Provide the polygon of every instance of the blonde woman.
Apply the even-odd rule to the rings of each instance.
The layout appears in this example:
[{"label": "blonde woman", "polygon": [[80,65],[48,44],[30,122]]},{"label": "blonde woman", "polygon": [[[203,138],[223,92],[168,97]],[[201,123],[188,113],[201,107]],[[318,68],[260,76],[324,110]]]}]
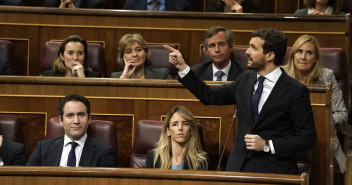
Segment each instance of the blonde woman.
[{"label": "blonde woman", "polygon": [[[322,56],[319,44],[315,37],[307,35],[303,35],[296,40],[292,47],[289,57],[289,62],[286,70],[288,75],[296,79],[302,83],[306,85],[317,83],[317,82],[330,83],[332,84],[332,96],[331,100],[332,110],[332,120],[335,124],[345,122],[347,122],[348,114],[342,96],[342,92],[339,88],[333,72],[333,70],[322,67]],[[346,170],[346,157],[341,147],[338,137],[337,138],[335,134],[335,140],[333,148],[334,150],[333,154],[339,165],[340,169],[342,173]]]},{"label": "blonde woman", "polygon": [[146,165],[147,168],[174,169],[206,170],[208,169],[208,154],[202,150],[200,139],[196,123],[193,116],[191,112],[184,107],[180,106],[175,106],[168,113],[164,124],[159,142],[157,144],[155,149],[149,150],[147,154]]}]

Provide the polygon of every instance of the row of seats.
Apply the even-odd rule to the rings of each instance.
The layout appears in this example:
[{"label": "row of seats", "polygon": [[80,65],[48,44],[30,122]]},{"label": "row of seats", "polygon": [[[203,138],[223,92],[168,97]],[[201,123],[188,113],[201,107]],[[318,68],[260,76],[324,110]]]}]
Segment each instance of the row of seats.
[{"label": "row of seats", "polygon": [[[146,157],[147,151],[153,149],[160,137],[163,125],[163,121],[149,120],[140,120],[137,125],[136,129],[134,133],[134,138],[132,152],[131,156],[130,167],[135,168],[146,168]],[[91,123],[88,128],[87,133],[89,136],[93,137],[101,142],[106,144],[112,146],[116,154],[116,161],[118,161],[117,149],[116,128],[115,123],[110,121],[96,120],[91,120]],[[0,125],[4,132],[4,136],[8,139],[21,143],[23,142],[21,127],[21,120],[16,116],[0,116]],[[45,139],[50,139],[62,136],[64,135],[64,129],[60,126],[59,121],[59,117],[54,117],[48,122]],[[297,154],[299,171],[302,172],[310,172],[311,168],[311,158],[309,152],[304,152]],[[202,128],[200,124],[197,124],[202,146],[204,147],[204,140]]]},{"label": "row of seats", "polygon": [[[341,90],[343,91],[345,103],[348,99],[347,93],[348,89],[348,76],[346,58],[344,51],[339,48],[322,48],[323,61],[323,65],[328,68],[334,70],[336,78]],[[149,50],[151,53],[150,63],[152,67],[159,68],[168,68],[173,78],[177,78],[177,69],[168,62],[168,57],[169,51],[165,49],[162,45],[148,45]],[[104,77],[109,77],[111,74],[106,74],[105,57],[103,45],[96,43],[88,43],[88,52],[89,64],[93,69],[95,71],[99,72]],[[44,71],[52,69],[52,65],[57,56],[58,50],[61,42],[49,41],[45,43],[39,65],[39,75],[41,75]],[[233,47],[231,55],[231,59],[246,65],[248,60],[245,52],[247,48],[241,47]],[[0,40],[0,57],[8,59],[11,65],[12,54],[12,42],[5,40]],[[204,47],[201,51],[200,63],[205,62],[210,60],[206,53]],[[284,64],[288,64],[288,55],[291,49],[292,48],[288,48],[286,56],[284,60]],[[123,66],[118,66],[114,71],[123,71]],[[178,49],[178,45],[170,45],[175,48]]]}]

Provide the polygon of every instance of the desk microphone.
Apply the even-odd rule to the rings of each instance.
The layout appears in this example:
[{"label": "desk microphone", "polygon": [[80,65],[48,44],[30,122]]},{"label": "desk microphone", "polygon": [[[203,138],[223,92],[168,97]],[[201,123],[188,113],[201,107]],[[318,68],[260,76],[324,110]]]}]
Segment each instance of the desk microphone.
[{"label": "desk microphone", "polygon": [[232,123],[228,132],[227,138],[226,138],[224,146],[221,154],[217,168],[217,171],[221,170],[220,169],[221,162],[226,146],[231,132],[234,122],[237,117],[238,110],[236,109],[234,112]]}]

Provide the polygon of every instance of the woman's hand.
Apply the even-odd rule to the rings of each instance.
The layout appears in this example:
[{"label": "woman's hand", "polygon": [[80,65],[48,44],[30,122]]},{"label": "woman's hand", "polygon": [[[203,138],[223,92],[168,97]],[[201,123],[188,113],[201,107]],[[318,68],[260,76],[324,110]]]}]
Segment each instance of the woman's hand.
[{"label": "woman's hand", "polygon": [[319,9],[315,9],[309,14],[314,15],[322,15],[325,13],[318,10]]},{"label": "woman's hand", "polygon": [[125,79],[130,78],[131,78],[131,77],[135,71],[137,67],[132,64],[131,61],[126,61],[125,59],[125,64],[123,72],[121,76],[119,77]]},{"label": "woman's hand", "polygon": [[74,76],[81,77],[85,77],[84,70],[84,66],[82,65],[78,62],[74,62],[73,64],[72,73]]},{"label": "woman's hand", "polygon": [[59,8],[76,8],[74,3],[78,0],[61,0],[61,2]]}]

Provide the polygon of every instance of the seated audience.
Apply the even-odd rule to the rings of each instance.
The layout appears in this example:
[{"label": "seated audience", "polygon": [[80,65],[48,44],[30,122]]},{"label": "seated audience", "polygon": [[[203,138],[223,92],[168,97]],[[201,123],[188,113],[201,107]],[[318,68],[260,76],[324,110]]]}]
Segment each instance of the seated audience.
[{"label": "seated audience", "polygon": [[149,168],[172,169],[180,169],[203,170],[207,170],[209,165],[208,164],[208,154],[202,150],[200,138],[195,120],[191,112],[184,107],[180,106],[175,106],[170,110],[165,119],[165,123],[163,127],[160,139],[156,145],[156,148],[147,152],[146,167]]},{"label": "seated audience", "polygon": [[246,6],[246,2],[243,0],[214,0],[213,3],[207,6],[206,9],[207,12],[224,12],[243,13],[258,13],[258,12],[252,9],[249,8],[251,7]]},{"label": "seated audience", "polygon": [[73,35],[64,39],[64,40],[60,46],[58,53],[58,57],[55,61],[53,65],[53,70],[44,71],[43,76],[55,76],[76,77],[101,77],[100,73],[92,71],[88,64],[88,58],[85,56],[88,56],[87,48],[87,44],[86,40],[77,35]]},{"label": "seated audience", "polygon": [[112,147],[102,143],[91,137],[87,136],[87,130],[90,123],[90,102],[83,96],[73,94],[65,97],[59,102],[59,112],[60,124],[63,128],[65,132],[64,136],[48,140],[39,141],[35,149],[31,155],[27,164],[29,166],[50,166],[93,167],[115,167],[115,153]]},{"label": "seated audience", "polygon": [[147,43],[140,34],[134,33],[136,34],[127,34],[122,37],[119,42],[118,49],[118,63],[125,66],[123,72],[113,72],[111,75],[112,78],[121,78],[126,79],[130,78],[135,79],[171,79],[171,76],[167,68],[154,68],[149,65],[150,52],[148,50]]},{"label": "seated audience", "polygon": [[102,0],[45,0],[44,5],[46,7],[50,7],[69,8],[85,8],[100,9],[104,8],[104,5]]},{"label": "seated audience", "polygon": [[234,45],[233,33],[228,29],[223,27],[217,26],[213,26],[206,31],[204,35],[204,46],[206,50],[208,55],[211,59],[211,61],[206,62],[190,67],[201,80],[216,81],[234,81],[238,75],[247,68],[238,62],[230,60],[233,45]]},{"label": "seated audience", "polygon": [[[348,114],[342,96],[342,92],[339,88],[333,72],[333,70],[322,67],[322,56],[319,44],[315,37],[307,35],[303,35],[296,40],[292,47],[289,57],[289,62],[286,70],[288,75],[296,79],[302,83],[306,85],[317,83],[317,82],[330,83],[332,84],[332,96],[331,100],[332,118],[333,123],[337,124],[338,123],[347,122]],[[333,147],[333,154],[335,158],[339,165],[341,172],[345,172],[346,168],[346,157],[342,149],[338,138],[335,133],[335,137]]]},{"label": "seated audience", "polygon": [[5,5],[18,6],[22,6],[23,4],[22,0],[0,0],[0,5]]},{"label": "seated audience", "polygon": [[0,166],[11,166],[9,165],[18,166],[24,166],[26,163],[26,157],[25,148],[23,144],[12,141],[6,139],[3,134],[4,134],[2,129],[0,125]]},{"label": "seated audience", "polygon": [[12,75],[12,72],[10,66],[8,62],[5,58],[0,58],[0,75]]},{"label": "seated audience", "polygon": [[191,0],[126,0],[124,7],[124,9],[129,10],[143,10],[162,11],[192,11],[192,9]]},{"label": "seated audience", "polygon": [[318,14],[323,15],[323,14],[328,15],[337,15],[335,14],[341,15],[345,14],[342,10],[341,12],[343,2],[341,1],[343,0],[304,0],[304,6],[305,4],[306,8],[296,10],[295,14],[310,14],[314,15]]}]

